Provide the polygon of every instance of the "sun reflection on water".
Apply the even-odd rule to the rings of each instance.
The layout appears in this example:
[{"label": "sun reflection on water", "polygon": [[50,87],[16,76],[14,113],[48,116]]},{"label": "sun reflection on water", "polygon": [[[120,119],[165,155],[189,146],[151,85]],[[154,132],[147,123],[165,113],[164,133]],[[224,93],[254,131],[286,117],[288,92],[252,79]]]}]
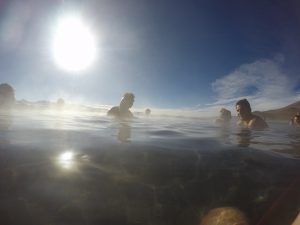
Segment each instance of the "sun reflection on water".
[{"label": "sun reflection on water", "polygon": [[56,161],[59,167],[64,168],[62,169],[70,170],[74,171],[80,169],[78,168],[82,166],[85,164],[89,163],[90,159],[88,155],[84,154],[76,153],[75,152],[71,150],[67,150],[58,155]]},{"label": "sun reflection on water", "polygon": [[63,168],[67,169],[71,169],[74,165],[75,161],[74,160],[74,153],[71,151],[66,151],[59,155],[58,160],[59,165]]}]

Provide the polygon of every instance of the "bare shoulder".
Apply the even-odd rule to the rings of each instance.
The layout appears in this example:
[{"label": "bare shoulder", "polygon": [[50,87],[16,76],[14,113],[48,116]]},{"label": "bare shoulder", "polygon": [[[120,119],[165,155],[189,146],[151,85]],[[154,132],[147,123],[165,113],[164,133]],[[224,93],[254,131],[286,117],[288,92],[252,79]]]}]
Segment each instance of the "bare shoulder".
[{"label": "bare shoulder", "polygon": [[249,122],[248,127],[254,129],[264,129],[268,127],[268,124],[260,117],[256,115],[253,115],[253,117]]},{"label": "bare shoulder", "polygon": [[107,115],[112,116],[119,116],[120,112],[120,110],[118,106],[114,106],[116,107],[112,107],[107,113]]}]

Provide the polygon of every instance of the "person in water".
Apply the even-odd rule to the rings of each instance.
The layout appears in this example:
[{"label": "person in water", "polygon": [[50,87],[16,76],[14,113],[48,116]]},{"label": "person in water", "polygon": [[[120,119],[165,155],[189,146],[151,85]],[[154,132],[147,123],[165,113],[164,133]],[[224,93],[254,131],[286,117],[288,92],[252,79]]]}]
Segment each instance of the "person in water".
[{"label": "person in water", "polygon": [[6,83],[2,83],[1,85],[0,83],[0,110],[4,110],[9,109],[15,104],[15,94],[14,90],[12,86]]},{"label": "person in water", "polygon": [[151,114],[151,111],[148,107],[145,111],[145,115],[148,116]]},{"label": "person in water", "polygon": [[236,104],[236,110],[239,118],[238,125],[239,126],[243,128],[258,129],[264,129],[268,127],[267,123],[261,118],[259,116],[255,115],[251,112],[251,108],[250,104],[247,99],[241,99],[243,100],[239,100]]},{"label": "person in water", "polygon": [[297,113],[297,114],[293,116],[290,120],[290,125],[296,126],[300,126],[300,112]]},{"label": "person in water", "polygon": [[133,93],[126,93],[124,94],[119,106],[115,106],[110,109],[107,113],[108,116],[113,116],[119,118],[132,118],[133,116],[132,112],[129,109],[133,106],[134,100],[135,97]]},{"label": "person in water", "polygon": [[231,112],[228,110],[224,108],[221,108],[220,112],[220,116],[216,121],[216,123],[220,123],[221,124],[225,123],[229,123],[231,119],[232,115],[231,117]]}]

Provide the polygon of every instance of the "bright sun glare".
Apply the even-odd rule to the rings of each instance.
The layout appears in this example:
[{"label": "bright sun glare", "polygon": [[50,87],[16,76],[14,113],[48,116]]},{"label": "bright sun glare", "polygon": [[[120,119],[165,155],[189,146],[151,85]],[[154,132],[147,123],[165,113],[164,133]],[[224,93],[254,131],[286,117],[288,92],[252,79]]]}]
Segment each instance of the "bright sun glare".
[{"label": "bright sun glare", "polygon": [[59,163],[62,167],[66,169],[70,169],[74,163],[74,153],[70,151],[66,151],[68,152],[63,152],[60,156],[59,154],[58,161]]},{"label": "bright sun glare", "polygon": [[82,19],[78,16],[65,16],[58,24],[55,32],[54,39],[53,50],[55,62],[63,69],[68,71],[77,72],[83,70],[87,68],[94,62],[96,55],[96,45],[94,37],[87,26],[83,23]]}]

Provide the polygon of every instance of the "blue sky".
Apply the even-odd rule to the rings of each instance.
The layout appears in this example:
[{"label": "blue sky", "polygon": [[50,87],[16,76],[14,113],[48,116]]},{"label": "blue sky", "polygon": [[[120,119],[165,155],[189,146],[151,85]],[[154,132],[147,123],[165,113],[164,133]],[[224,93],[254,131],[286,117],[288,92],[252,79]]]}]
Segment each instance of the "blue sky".
[{"label": "blue sky", "polygon": [[[118,104],[122,94],[128,90],[136,94],[135,107],[186,108],[194,109],[232,105],[238,98],[248,97],[257,109],[266,109],[286,105],[300,99],[299,95],[300,53],[300,3],[296,0],[218,0],[179,1],[171,0],[131,0],[49,1],[26,0],[22,1],[1,1],[0,8],[0,72],[1,82],[8,82],[15,88],[17,99],[38,100],[54,100],[61,96],[67,100],[110,105]],[[80,13],[97,39],[98,56],[91,68],[76,74],[61,69],[53,61],[51,50],[54,23],[64,14],[72,11]]]}]

